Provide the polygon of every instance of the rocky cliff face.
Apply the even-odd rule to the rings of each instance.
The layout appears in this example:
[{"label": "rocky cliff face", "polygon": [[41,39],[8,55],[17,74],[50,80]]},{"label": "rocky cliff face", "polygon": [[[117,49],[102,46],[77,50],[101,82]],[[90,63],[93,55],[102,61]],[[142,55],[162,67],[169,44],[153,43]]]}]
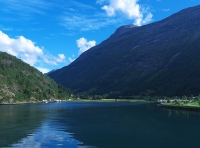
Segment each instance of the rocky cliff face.
[{"label": "rocky cliff face", "polygon": [[78,59],[68,66],[65,67],[50,74],[52,78],[74,92],[94,94],[113,94],[113,92],[117,93],[117,96],[138,95],[138,94],[147,95],[181,95],[200,94],[200,68],[199,70],[200,63],[198,59],[200,56],[200,5],[198,6],[189,8],[181,11],[161,21],[140,27],[129,25],[123,26],[117,29],[115,33],[106,40],[81,55]]}]

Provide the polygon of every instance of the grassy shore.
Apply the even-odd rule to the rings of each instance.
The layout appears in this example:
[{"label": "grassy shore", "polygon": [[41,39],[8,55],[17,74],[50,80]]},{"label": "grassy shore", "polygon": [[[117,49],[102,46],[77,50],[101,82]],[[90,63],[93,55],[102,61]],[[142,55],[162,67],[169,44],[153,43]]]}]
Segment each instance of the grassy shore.
[{"label": "grassy shore", "polygon": [[[58,102],[149,102],[145,100],[133,99],[104,99],[98,100],[82,99],[70,99],[66,100],[62,100]],[[52,103],[55,101],[49,101],[47,100],[46,102],[38,101],[28,101],[18,102],[20,101],[16,102],[8,103],[10,102],[4,102],[0,103],[0,105],[11,105],[24,104],[28,104],[43,103]]]},{"label": "grassy shore", "polygon": [[190,102],[192,103],[183,104],[183,106],[187,106],[196,107],[200,107],[200,106],[198,102]]},{"label": "grassy shore", "polygon": [[161,105],[175,106],[179,106],[182,107],[180,106],[187,107],[200,107],[200,106],[198,102],[191,102],[187,103],[182,103],[178,104],[174,103],[166,103]]},{"label": "grassy shore", "polygon": [[179,110],[194,111],[198,111],[199,113],[200,109],[200,106],[198,102],[191,102],[187,103],[182,103],[178,104],[172,103],[167,103],[159,104],[159,106],[164,108],[171,109]]},{"label": "grassy shore", "polygon": [[141,100],[137,99],[105,99],[95,100],[83,99],[79,99],[77,100],[65,100],[63,101],[70,102],[148,102],[146,100],[142,100],[141,98]]}]

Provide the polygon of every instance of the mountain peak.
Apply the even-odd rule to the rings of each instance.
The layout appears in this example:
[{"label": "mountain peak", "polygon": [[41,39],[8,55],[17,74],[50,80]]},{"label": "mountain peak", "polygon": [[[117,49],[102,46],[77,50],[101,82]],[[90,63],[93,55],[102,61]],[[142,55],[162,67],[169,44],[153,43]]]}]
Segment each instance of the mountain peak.
[{"label": "mountain peak", "polygon": [[128,25],[126,25],[119,27],[118,30],[117,28],[115,33],[119,35],[123,34],[129,31],[134,28],[135,28],[139,27],[131,24]]},{"label": "mountain peak", "polygon": [[94,47],[76,60],[70,65],[50,74],[53,79],[65,86],[74,92],[78,93],[93,94],[107,94],[113,97],[139,95],[190,95],[198,95],[200,92],[200,68],[200,63],[199,59],[200,55],[200,5],[185,9],[161,21],[139,27],[132,25],[127,25],[119,27],[114,34],[100,44]]}]

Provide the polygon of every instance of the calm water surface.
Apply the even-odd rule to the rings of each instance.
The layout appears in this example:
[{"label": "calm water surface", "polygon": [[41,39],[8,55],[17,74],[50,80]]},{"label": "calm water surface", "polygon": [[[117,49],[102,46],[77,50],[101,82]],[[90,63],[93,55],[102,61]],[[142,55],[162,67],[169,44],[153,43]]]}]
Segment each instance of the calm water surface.
[{"label": "calm water surface", "polygon": [[67,103],[30,104],[26,105],[20,105],[0,106],[0,147],[14,147],[37,148],[44,147],[51,148],[49,147],[78,148],[175,148],[179,147],[184,148],[200,148],[200,113],[179,111],[161,109],[152,103],[121,103],[117,102],[113,103],[76,103],[72,102],[70,103],[66,102]]}]

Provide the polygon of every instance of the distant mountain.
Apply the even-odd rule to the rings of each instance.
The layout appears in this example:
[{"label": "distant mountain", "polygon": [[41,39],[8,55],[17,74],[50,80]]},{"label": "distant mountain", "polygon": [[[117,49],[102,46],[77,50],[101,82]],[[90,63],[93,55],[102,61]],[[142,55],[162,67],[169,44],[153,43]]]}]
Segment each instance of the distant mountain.
[{"label": "distant mountain", "polygon": [[59,69],[54,69],[44,74],[48,76],[49,74],[56,71],[57,70]]},{"label": "distant mountain", "polygon": [[64,86],[59,85],[49,77],[44,75],[36,69],[25,63],[19,59],[6,53],[2,52],[0,52],[0,103],[4,103],[23,102],[35,102],[40,101],[45,99],[49,100],[50,99],[65,99],[69,97],[70,96],[70,92],[63,87]]},{"label": "distant mountain", "polygon": [[144,95],[165,95],[169,96],[178,95],[198,95],[200,92],[200,16],[200,5],[185,9],[169,17],[158,22],[139,27],[128,25],[118,28],[115,33],[106,40],[82,54],[79,58],[69,65],[50,74],[49,76],[72,91],[77,93],[90,94],[106,94],[117,97],[121,96]]}]

